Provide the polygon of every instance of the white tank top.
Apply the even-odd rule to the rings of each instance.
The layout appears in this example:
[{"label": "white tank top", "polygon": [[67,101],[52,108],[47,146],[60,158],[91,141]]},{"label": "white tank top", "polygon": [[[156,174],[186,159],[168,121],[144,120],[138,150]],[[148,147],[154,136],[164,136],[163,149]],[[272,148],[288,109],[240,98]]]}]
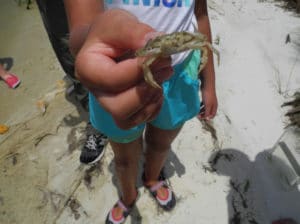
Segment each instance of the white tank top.
[{"label": "white tank top", "polygon": [[[105,8],[108,9],[116,8],[123,9],[129,12],[137,17],[140,21],[149,25],[157,31],[167,33],[182,31],[195,32],[197,29],[197,22],[194,13],[195,0],[105,0]],[[190,52],[184,52],[172,56],[173,63],[171,64],[175,65],[181,63],[187,56]]]}]

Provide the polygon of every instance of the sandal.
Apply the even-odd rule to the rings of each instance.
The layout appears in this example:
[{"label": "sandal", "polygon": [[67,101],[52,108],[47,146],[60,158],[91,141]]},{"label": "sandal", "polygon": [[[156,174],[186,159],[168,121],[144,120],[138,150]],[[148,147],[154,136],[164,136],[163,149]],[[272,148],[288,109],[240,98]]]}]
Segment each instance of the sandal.
[{"label": "sandal", "polygon": [[[163,169],[162,169],[159,176],[158,181],[157,183],[150,187],[149,187],[144,184],[144,187],[148,189],[150,193],[156,201],[158,205],[166,211],[170,211],[171,210],[175,207],[176,203],[176,198],[174,193],[170,188],[166,180]],[[166,197],[160,197],[157,193],[158,189],[162,188],[161,187],[165,188],[167,190],[167,194]],[[143,173],[142,178],[143,182],[145,182],[145,173]]]},{"label": "sandal", "polygon": [[5,83],[9,86],[8,87],[13,89],[17,88],[20,84],[21,81],[20,80],[15,74],[11,73],[7,73],[7,76],[6,74],[4,79]]},{"label": "sandal", "polygon": [[[126,207],[120,198],[117,202],[109,212],[106,219],[105,224],[121,224],[125,222],[127,217],[131,212],[139,196],[139,192],[137,190],[137,195],[135,200],[134,201],[130,206]],[[123,213],[120,217],[115,217],[115,208],[116,208],[119,207],[123,210],[122,214]]]}]

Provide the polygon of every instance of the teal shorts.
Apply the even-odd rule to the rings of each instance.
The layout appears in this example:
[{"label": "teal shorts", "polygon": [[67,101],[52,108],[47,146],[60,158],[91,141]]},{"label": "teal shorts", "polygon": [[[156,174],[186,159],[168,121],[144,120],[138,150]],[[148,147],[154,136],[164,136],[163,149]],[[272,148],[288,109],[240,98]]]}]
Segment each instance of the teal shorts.
[{"label": "teal shorts", "polygon": [[[162,107],[156,118],[149,123],[158,128],[166,130],[173,130],[183,125],[188,120],[197,115],[200,109],[199,86],[200,85],[198,77],[198,69],[200,62],[200,51],[193,51],[182,63],[174,66],[174,73],[171,78],[162,84],[164,96],[164,99]],[[135,140],[141,136],[145,127],[145,122],[137,126],[127,130],[120,129],[115,123],[111,115],[103,109],[101,105],[97,101],[91,93],[89,95],[89,100],[90,120],[93,126],[98,130],[108,136],[108,138],[115,142],[122,143],[128,143]]]}]

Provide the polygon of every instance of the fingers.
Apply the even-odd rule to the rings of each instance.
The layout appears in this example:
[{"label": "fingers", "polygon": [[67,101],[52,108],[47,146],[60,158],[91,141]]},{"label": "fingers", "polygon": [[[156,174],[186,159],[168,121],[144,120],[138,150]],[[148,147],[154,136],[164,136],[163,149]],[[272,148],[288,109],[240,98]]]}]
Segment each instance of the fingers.
[{"label": "fingers", "polygon": [[199,112],[197,116],[199,119],[204,119],[205,109],[205,105],[202,103],[201,103]]},{"label": "fingers", "polygon": [[141,123],[149,121],[153,119],[159,112],[163,102],[163,97],[162,90],[153,88],[144,83],[119,94],[112,94],[94,93],[97,99],[104,109],[110,113],[118,126],[122,129],[128,129],[133,127]]},{"label": "fingers", "polygon": [[218,102],[215,90],[214,88],[203,88],[202,91],[203,108],[200,108],[200,113],[199,111],[198,118],[200,119],[204,119],[209,120],[215,117],[217,110],[218,106]]},{"label": "fingers", "polygon": [[142,80],[142,70],[138,63],[137,58],[124,60],[118,63],[112,58],[102,54],[98,54],[99,50],[97,44],[84,51],[80,51],[76,59],[75,65],[76,67],[76,72],[78,75],[80,81],[89,89],[96,88],[103,91],[110,92],[116,92],[121,91],[128,88],[141,80]]},{"label": "fingers", "polygon": [[154,78],[157,82],[161,84],[164,81],[170,78],[174,72],[173,68],[171,65],[171,58],[169,57],[167,58],[160,58],[155,61],[150,67],[151,70],[153,74]]},{"label": "fingers", "polygon": [[214,118],[216,114],[217,110],[217,103],[212,103],[214,104],[207,104],[205,105],[204,103],[202,107],[200,107],[200,110],[197,117],[200,119],[210,120]]},{"label": "fingers", "polygon": [[[97,16],[91,28],[83,46],[77,55],[75,63],[77,78],[89,89],[96,88],[103,91],[115,93],[129,88],[139,82],[143,79],[140,59],[132,58],[132,52],[144,46],[148,39],[161,34],[154,31],[151,27],[138,21],[138,19],[124,10],[115,9],[106,11]],[[150,66],[155,78],[160,83],[167,79],[172,75],[171,58],[164,59],[160,58]]]},{"label": "fingers", "polygon": [[163,102],[163,96],[161,95],[156,95],[151,101],[138,111],[129,118],[130,121],[135,125],[152,120],[159,112]]},{"label": "fingers", "polygon": [[87,37],[82,47],[77,55],[75,63],[76,71],[78,77],[82,83],[90,89],[95,88],[113,92],[121,91],[130,87],[142,80],[142,70],[137,60],[133,58],[121,61],[123,55],[129,50],[135,50],[145,45],[146,41],[146,34],[150,33],[154,31],[151,27],[138,21],[138,19],[126,11],[117,9],[112,10],[107,10],[96,17],[90,29]]},{"label": "fingers", "polygon": [[209,120],[214,118],[216,114],[217,109],[215,105],[211,105],[206,111],[205,109],[204,118],[207,120]]},{"label": "fingers", "polygon": [[154,100],[148,104],[146,105],[130,117],[128,119],[122,120],[115,120],[116,124],[122,129],[128,129],[136,126],[142,123],[148,122],[154,119],[158,114],[161,108],[163,101],[163,97],[161,96],[154,98]]},{"label": "fingers", "polygon": [[125,120],[132,116],[145,107],[149,104],[157,102],[162,95],[162,90],[154,88],[150,86],[145,83],[140,84],[135,86],[129,89],[116,94],[111,94],[105,93],[95,90],[93,93],[97,99],[104,109],[110,113],[117,120]]},{"label": "fingers", "polygon": [[[75,62],[76,72],[80,81],[90,89],[95,88],[108,92],[116,92],[124,90],[143,80],[141,64],[141,60],[146,60],[139,58],[128,58],[125,60],[117,61],[111,56],[119,54],[118,50],[102,44],[96,44],[81,50],[78,55]],[[158,58],[150,67],[154,75],[154,79],[159,83],[161,83],[167,79],[169,79],[173,73],[173,69],[171,65],[171,58]],[[119,60],[124,57],[131,57],[130,52],[124,54],[117,58]],[[102,50],[102,54],[98,53]]]},{"label": "fingers", "polygon": [[[149,67],[155,81],[160,84],[164,81],[170,78],[174,72],[173,69],[173,67],[171,65],[172,60],[171,57],[164,58],[160,57],[154,60]],[[148,63],[144,61],[150,58],[144,57],[138,57],[137,59],[140,67],[143,67],[144,63]]]},{"label": "fingers", "polygon": [[[156,89],[148,85],[143,81],[142,68],[138,58],[132,58],[132,52],[144,46],[148,39],[158,35],[153,33],[154,30],[149,26],[138,21],[136,17],[123,10],[114,9],[106,11],[97,16],[89,31],[87,38],[83,46],[77,55],[75,63],[76,73],[79,79],[95,96],[104,109],[109,112],[120,127],[129,128],[138,124],[154,118],[158,113],[161,107],[163,100],[162,89]],[[150,68],[154,75],[154,78],[160,83],[167,79],[172,75],[173,71],[171,67],[171,58],[159,58]]]}]

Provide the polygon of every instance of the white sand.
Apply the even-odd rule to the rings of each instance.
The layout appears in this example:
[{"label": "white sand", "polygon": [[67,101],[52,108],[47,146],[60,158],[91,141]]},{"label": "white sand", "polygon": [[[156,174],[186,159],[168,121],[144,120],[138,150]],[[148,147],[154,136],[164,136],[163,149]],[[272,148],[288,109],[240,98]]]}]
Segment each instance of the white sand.
[{"label": "white sand", "polygon": [[[286,124],[284,115],[286,108],[280,107],[300,86],[300,18],[270,2],[258,2],[254,0],[227,1],[221,0],[210,0],[209,9],[214,40],[219,37],[218,49],[221,55],[221,63],[216,69],[219,104],[218,114],[213,123],[217,133],[217,140],[213,139],[209,132],[205,131],[198,120],[194,119],[187,123],[174,143],[166,167],[168,176],[178,198],[178,204],[175,210],[169,214],[157,209],[155,204],[140,185],[141,196],[132,217],[126,223],[203,223],[212,224],[239,223],[269,223],[273,220],[283,217],[290,217],[300,222],[300,193],[296,189],[286,186],[278,176],[278,172],[265,157],[284,131]],[[102,223],[108,211],[117,198],[112,161],[112,153],[109,147],[99,167],[91,171],[79,164],[78,159],[83,137],[83,122],[66,123],[65,117],[79,118],[76,109],[61,95],[53,100],[44,116],[36,116],[35,101],[55,86],[56,80],[61,78],[61,71],[52,53],[43,54],[41,68],[36,72],[31,68],[39,62],[20,63],[25,52],[15,48],[21,44],[11,40],[11,45],[16,47],[8,49],[2,42],[1,47],[6,55],[17,55],[18,65],[14,71],[20,74],[26,74],[23,79],[30,76],[29,71],[33,73],[28,82],[37,77],[44,81],[42,74],[48,71],[55,73],[44,89],[35,85],[27,86],[26,81],[15,93],[21,95],[32,89],[36,91],[26,103],[20,102],[19,111],[10,105],[15,96],[1,83],[1,105],[6,105],[5,117],[0,116],[0,121],[15,127],[14,132],[2,137],[0,156],[0,215],[0,223]],[[43,49],[48,52],[50,47],[45,37],[34,35],[45,44],[33,50],[32,54],[36,55]],[[214,166],[216,173],[206,170],[215,153],[220,150],[222,154]],[[30,13],[38,21],[35,28],[42,30],[35,5]],[[4,37],[9,41],[8,34],[13,31],[19,35],[18,30],[6,25]],[[6,0],[4,6],[16,13],[21,9],[11,6],[11,1]],[[53,62],[51,68],[46,66],[47,57]],[[27,11],[22,11],[25,21],[33,21],[24,15]],[[289,33],[291,42],[284,43]],[[91,175],[91,183],[88,183],[87,175]],[[79,203],[72,206],[71,200]],[[31,38],[26,32],[26,40]],[[1,25],[5,22],[1,19]]]}]

